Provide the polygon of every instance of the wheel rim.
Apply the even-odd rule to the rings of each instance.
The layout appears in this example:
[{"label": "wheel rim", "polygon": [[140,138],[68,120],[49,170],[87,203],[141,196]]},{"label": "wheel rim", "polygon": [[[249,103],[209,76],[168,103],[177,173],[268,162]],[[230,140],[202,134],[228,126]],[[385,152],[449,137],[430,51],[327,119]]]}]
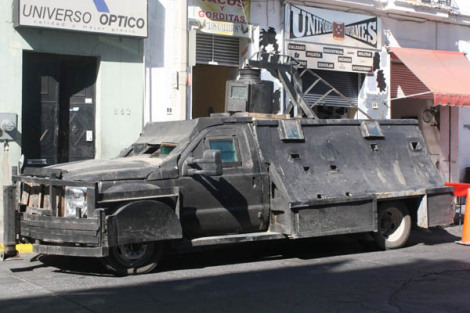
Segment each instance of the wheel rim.
[{"label": "wheel rim", "polygon": [[388,208],[383,214],[380,221],[380,232],[388,241],[393,242],[399,239],[405,230],[405,223],[403,223],[403,215],[399,209],[395,208]]},{"label": "wheel rim", "polygon": [[154,248],[153,244],[147,243],[136,243],[132,244],[121,245],[115,248],[113,252],[117,260],[123,265],[127,267],[134,267],[139,266],[146,263],[145,262],[149,259],[153,252]]}]

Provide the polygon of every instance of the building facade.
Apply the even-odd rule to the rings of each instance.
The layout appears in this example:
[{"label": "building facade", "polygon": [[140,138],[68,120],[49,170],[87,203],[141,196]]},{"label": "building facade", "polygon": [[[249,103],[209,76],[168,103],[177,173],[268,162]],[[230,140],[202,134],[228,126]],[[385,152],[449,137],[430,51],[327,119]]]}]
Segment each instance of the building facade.
[{"label": "building facade", "polygon": [[[1,135],[2,148],[0,154],[2,169],[0,175],[3,185],[10,185],[11,167],[22,163],[28,166],[41,166],[93,158],[108,158],[117,156],[121,149],[135,140],[143,127],[143,106],[145,85],[144,64],[144,39],[147,35],[147,0],[130,1],[112,0],[100,1],[8,0],[0,2],[0,70],[3,74],[0,78],[0,123],[5,123]],[[4,201],[0,192],[0,208]],[[0,223],[4,211],[0,210]]]},{"label": "building facade", "polygon": [[[454,98],[452,88],[441,90],[428,82],[410,56],[411,49],[419,49],[423,55],[433,52],[444,63],[432,62],[425,67],[436,69],[434,82],[439,86],[458,77],[462,81],[468,79],[466,73],[450,74],[444,64],[449,58],[443,52],[453,52],[459,63],[470,48],[470,4],[464,0],[206,0],[120,0],[89,0],[66,4],[59,0],[8,0],[1,3],[0,67],[2,71],[0,100],[3,150],[1,154],[2,171],[0,175],[3,184],[8,184],[11,165],[17,165],[23,155],[25,165],[40,166],[89,158],[108,158],[116,155],[120,149],[134,140],[146,122],[197,118],[225,111],[225,82],[236,78],[237,71],[260,53],[270,53],[288,55],[298,60],[309,71],[303,71],[302,82],[307,102],[315,105],[316,114],[324,118],[416,118],[423,132],[430,154],[445,180],[455,182],[464,181],[470,165],[470,110],[466,101],[470,92],[465,85]],[[274,107],[282,114],[290,100],[280,83],[264,70],[261,79],[274,81]],[[322,77],[330,85],[316,84],[312,72]],[[333,86],[342,96],[335,93],[322,97]]]},{"label": "building facade", "polygon": [[[327,118],[351,117],[356,118],[416,118],[426,138],[428,150],[446,181],[462,181],[466,179],[466,168],[470,167],[470,143],[469,128],[470,110],[465,102],[434,100],[435,90],[431,90],[411,69],[411,61],[398,58],[396,48],[419,49],[437,52],[442,58],[442,51],[456,52],[460,62],[470,45],[470,5],[464,0],[361,0],[349,1],[337,0],[297,1],[265,0],[261,1],[197,0],[180,1],[178,5],[169,0],[160,0],[160,4],[165,8],[167,20],[162,24],[162,18],[154,18],[164,36],[150,33],[146,46],[146,53],[155,53],[156,41],[164,45],[165,62],[147,62],[147,120],[189,119],[224,111],[225,81],[236,78],[238,67],[246,66],[248,59],[255,57],[258,52],[278,53],[292,56],[341,92],[344,97],[339,97],[335,94],[322,98],[328,87],[320,84],[313,86],[314,76],[304,73],[302,80],[307,102],[316,104],[317,115]],[[275,82],[275,98],[281,113],[289,101],[279,82],[264,70],[261,77]],[[448,80],[450,75],[442,65],[429,64],[437,73],[437,85]],[[465,87],[460,93],[464,100],[470,93]],[[181,5],[188,8],[182,16]],[[356,105],[358,110],[349,108]]]}]

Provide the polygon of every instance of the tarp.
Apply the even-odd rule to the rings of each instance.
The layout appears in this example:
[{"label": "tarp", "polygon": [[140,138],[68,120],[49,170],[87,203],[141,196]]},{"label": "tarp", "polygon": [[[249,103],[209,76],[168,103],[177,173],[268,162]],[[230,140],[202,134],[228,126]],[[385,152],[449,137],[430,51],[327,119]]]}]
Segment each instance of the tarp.
[{"label": "tarp", "polygon": [[[390,52],[404,64],[429,90],[433,94],[434,105],[470,106],[470,63],[466,58],[464,54],[459,52],[431,50],[403,48],[389,48]],[[406,80],[400,83],[406,85]]]}]

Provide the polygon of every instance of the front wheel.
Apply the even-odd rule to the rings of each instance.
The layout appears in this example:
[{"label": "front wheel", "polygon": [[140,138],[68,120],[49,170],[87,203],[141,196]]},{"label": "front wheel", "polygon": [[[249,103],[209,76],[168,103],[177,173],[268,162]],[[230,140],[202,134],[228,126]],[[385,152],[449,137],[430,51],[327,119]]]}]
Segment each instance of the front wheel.
[{"label": "front wheel", "polygon": [[109,255],[102,260],[107,269],[116,274],[122,276],[149,273],[157,266],[162,254],[162,249],[161,244],[154,242],[147,242],[145,243],[135,243],[122,245],[110,248]]},{"label": "front wheel", "polygon": [[406,243],[410,235],[411,229],[411,218],[407,209],[402,202],[385,202],[379,207],[378,218],[378,232],[374,233],[375,239],[380,248],[385,250],[392,249],[397,249],[403,247]]}]

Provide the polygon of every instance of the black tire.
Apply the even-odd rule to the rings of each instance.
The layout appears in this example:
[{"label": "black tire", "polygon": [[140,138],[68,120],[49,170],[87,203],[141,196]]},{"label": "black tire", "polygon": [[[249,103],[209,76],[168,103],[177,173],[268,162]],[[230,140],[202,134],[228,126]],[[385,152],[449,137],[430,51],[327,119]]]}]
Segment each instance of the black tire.
[{"label": "black tire", "polygon": [[143,274],[151,272],[157,266],[162,254],[162,244],[155,242],[148,242],[144,243],[127,244],[110,248],[109,255],[105,258],[102,261],[108,270],[120,276]]},{"label": "black tire", "polygon": [[411,218],[407,209],[402,202],[383,202],[378,209],[378,232],[374,232],[374,237],[379,247],[384,250],[395,249],[401,248],[406,244],[411,232]]}]

